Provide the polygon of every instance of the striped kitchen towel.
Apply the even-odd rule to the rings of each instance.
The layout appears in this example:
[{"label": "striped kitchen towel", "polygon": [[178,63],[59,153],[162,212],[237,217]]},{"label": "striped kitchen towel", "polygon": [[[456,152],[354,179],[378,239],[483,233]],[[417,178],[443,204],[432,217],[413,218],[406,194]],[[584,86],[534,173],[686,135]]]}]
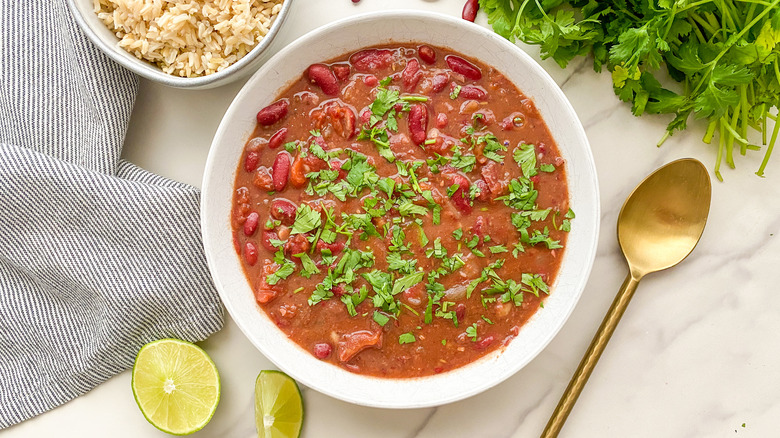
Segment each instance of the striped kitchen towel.
[{"label": "striped kitchen towel", "polygon": [[137,78],[102,55],[79,31],[63,0],[35,0],[27,1],[0,1],[0,430],[69,401],[132,365],[136,353],[143,344],[164,337],[200,341],[221,328],[224,313],[206,266],[199,230],[199,194],[196,189],[149,173],[118,158],[137,89]]}]

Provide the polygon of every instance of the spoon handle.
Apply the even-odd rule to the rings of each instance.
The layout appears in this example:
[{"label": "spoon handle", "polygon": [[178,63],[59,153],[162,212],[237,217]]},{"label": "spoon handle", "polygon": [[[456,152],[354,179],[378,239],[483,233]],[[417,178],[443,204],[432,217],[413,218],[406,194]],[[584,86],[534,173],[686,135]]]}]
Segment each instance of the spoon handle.
[{"label": "spoon handle", "polygon": [[579,365],[540,438],[553,438],[557,437],[592,372],[626,309],[632,297],[641,278],[635,278],[629,273],[591,342]]}]

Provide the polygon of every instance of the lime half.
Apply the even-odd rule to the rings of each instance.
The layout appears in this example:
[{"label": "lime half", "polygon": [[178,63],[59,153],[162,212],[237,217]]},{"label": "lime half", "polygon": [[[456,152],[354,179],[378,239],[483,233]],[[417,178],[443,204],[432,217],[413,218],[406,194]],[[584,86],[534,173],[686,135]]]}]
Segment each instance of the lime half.
[{"label": "lime half", "polygon": [[149,343],[142,347],[136,358],[132,372],[132,388],[137,403],[145,418],[153,425],[164,432],[177,435],[191,434],[203,428],[211,419],[219,402],[220,392],[220,382],[218,372],[215,365],[206,352],[192,343],[174,339],[164,339]]},{"label": "lime half", "polygon": [[256,424],[259,438],[298,438],[301,431],[304,413],[302,400],[299,388],[294,380],[282,372],[270,370],[265,370],[260,372],[256,380],[255,393],[255,406]]}]

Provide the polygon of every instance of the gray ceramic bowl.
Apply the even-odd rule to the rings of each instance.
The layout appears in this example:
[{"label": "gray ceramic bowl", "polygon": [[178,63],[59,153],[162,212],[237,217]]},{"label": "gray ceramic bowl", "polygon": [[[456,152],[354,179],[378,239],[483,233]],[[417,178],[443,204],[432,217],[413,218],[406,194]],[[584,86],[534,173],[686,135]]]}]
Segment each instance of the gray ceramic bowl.
[{"label": "gray ceramic bowl", "polygon": [[68,0],[68,4],[77,22],[89,39],[112,59],[129,70],[145,78],[171,87],[193,89],[202,89],[220,86],[239,79],[255,71],[268,57],[268,49],[287,17],[291,8],[292,0],[285,0],[280,11],[266,36],[245,56],[240,60],[219,72],[205,76],[189,78],[174,76],[166,73],[156,66],[138,58],[121,48],[118,39],[97,16],[93,9],[93,0]]}]

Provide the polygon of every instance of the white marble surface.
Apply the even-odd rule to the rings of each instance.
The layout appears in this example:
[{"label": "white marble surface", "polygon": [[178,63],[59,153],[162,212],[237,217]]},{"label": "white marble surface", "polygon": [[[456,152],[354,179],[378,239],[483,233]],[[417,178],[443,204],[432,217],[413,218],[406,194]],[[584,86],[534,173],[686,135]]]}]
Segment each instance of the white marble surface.
[{"label": "white marble surface", "polygon": [[[780,204],[780,156],[775,157],[765,180],[753,175],[760,158],[756,155],[738,158],[738,171],[723,171],[727,183],[714,183],[710,221],[699,246],[691,257],[673,270],[646,277],[562,432],[561,437],[776,437],[780,428]],[[550,61],[541,63],[563,88],[581,118],[592,145],[600,179],[603,221],[597,259],[583,298],[558,336],[534,361],[503,384],[471,399],[436,408],[400,411],[365,408],[344,403],[304,388],[306,410],[304,437],[538,437],[627,271],[615,239],[615,220],[625,197],[646,174],[663,164],[679,157],[696,157],[711,166],[716,154],[699,141],[703,131],[701,125],[670,139],[660,150],[655,146],[667,119],[660,117],[633,118],[628,108],[613,96],[609,75],[594,73],[582,59],[563,71]],[[126,142],[125,157],[154,172],[199,186],[209,145],[221,117],[241,83],[207,91],[180,91],[143,82]],[[133,401],[129,375],[126,371],[73,402],[0,433],[1,438],[38,437],[154,437],[165,436],[146,422]],[[202,343],[220,369],[223,380],[222,401],[211,423],[194,437],[256,437],[252,408],[254,376],[272,365],[251,346],[230,319],[223,330]],[[463,0],[364,0],[356,6],[348,0],[295,0],[294,11],[277,44],[283,44],[320,25],[351,14],[387,8],[418,8],[459,15]]]}]

